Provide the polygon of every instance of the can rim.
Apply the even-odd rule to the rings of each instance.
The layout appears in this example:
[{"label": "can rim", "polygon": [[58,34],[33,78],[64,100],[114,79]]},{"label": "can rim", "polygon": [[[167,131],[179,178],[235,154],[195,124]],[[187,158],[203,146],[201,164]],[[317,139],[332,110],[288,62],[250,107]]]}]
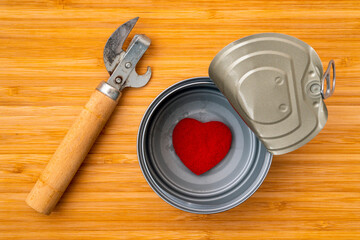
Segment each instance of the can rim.
[{"label": "can rim", "polygon": [[145,159],[146,157],[144,145],[145,135],[145,130],[147,129],[148,121],[159,104],[163,101],[170,95],[175,92],[192,85],[198,85],[204,83],[215,85],[209,77],[194,77],[176,83],[167,88],[158,95],[149,105],[144,114],[140,123],[137,138],[137,154],[140,167],[145,179],[151,188],[159,197],[172,206],[187,212],[199,214],[212,214],[226,211],[235,207],[247,200],[250,196],[254,194],[263,182],[270,168],[273,155],[267,150],[262,168],[254,182],[253,182],[244,196],[239,200],[220,208],[219,207],[212,209],[202,209],[187,207],[180,204],[173,200],[166,191],[159,187],[152,175],[146,163]]}]

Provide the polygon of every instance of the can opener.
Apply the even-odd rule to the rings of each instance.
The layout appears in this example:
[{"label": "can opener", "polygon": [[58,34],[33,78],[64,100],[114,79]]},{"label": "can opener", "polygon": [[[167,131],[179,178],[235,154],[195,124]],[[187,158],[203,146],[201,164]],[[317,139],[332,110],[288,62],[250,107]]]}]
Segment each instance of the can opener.
[{"label": "can opener", "polygon": [[139,35],[135,35],[125,52],[122,48],[124,43],[137,21],[138,17],[123,24],[111,35],[106,44],[104,50],[104,61],[106,68],[110,75],[109,79],[100,83],[92,95],[90,99],[68,132],[38,179],[35,185],[27,197],[26,203],[36,211],[47,215],[51,213],[91,148],[96,139],[113,112],[120,98],[122,90],[126,87],[133,87],[138,88],[147,84],[151,77],[151,68],[147,67],[147,72],[143,75],[138,75],[135,69],[136,65],[148,48],[151,42],[149,38],[143,34]]}]

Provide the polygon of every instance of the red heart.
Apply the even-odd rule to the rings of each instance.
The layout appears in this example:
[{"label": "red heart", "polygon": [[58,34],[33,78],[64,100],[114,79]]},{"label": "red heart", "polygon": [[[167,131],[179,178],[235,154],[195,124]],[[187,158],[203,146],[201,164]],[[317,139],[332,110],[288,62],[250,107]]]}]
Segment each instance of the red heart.
[{"label": "red heart", "polygon": [[184,164],[186,166],[194,173],[198,175],[203,174],[214,167],[225,157],[229,150],[232,142],[232,137],[230,129],[222,122],[214,121],[203,123],[191,118],[184,118],[174,127],[172,138],[174,148],[176,153]]}]

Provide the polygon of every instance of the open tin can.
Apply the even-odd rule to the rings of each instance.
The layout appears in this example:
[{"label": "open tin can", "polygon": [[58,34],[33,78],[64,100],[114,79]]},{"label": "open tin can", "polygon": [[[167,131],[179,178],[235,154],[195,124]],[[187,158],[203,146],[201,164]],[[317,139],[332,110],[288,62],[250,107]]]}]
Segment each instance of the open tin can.
[{"label": "open tin can", "polygon": [[[324,74],[320,59],[313,48],[296,38],[282,34],[264,33],[242,38],[228,45],[216,55],[209,67],[209,77],[187,79],[175,84],[164,91],[152,102],[145,113],[139,128],[137,147],[140,166],[147,181],[153,190],[166,202],[182,210],[194,213],[207,214],[221,212],[235,207],[251,196],[263,182],[270,167],[272,155],[283,154],[295,150],[310,141],[325,125],[327,118],[327,110],[323,100],[333,93],[335,86],[335,70],[334,61],[330,62],[328,69]],[[201,122],[216,121],[222,122],[230,128],[233,138],[230,150],[224,159],[212,169],[201,175],[195,175],[183,164],[176,154],[172,144],[172,132],[177,123],[184,118],[193,118]],[[332,67],[332,80],[330,71]]]}]

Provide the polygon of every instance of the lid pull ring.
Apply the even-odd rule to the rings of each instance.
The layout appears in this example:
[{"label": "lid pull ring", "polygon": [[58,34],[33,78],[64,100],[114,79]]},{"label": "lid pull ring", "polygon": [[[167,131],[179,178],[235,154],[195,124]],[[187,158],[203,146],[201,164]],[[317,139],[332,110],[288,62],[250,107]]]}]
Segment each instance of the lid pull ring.
[{"label": "lid pull ring", "polygon": [[[335,70],[335,65],[334,60],[330,60],[327,69],[324,74],[321,80],[321,94],[323,99],[327,99],[329,97],[333,95],[335,88],[336,79]],[[332,67],[332,85],[330,85],[330,71]],[[325,80],[326,78],[326,90],[324,91]]]}]

